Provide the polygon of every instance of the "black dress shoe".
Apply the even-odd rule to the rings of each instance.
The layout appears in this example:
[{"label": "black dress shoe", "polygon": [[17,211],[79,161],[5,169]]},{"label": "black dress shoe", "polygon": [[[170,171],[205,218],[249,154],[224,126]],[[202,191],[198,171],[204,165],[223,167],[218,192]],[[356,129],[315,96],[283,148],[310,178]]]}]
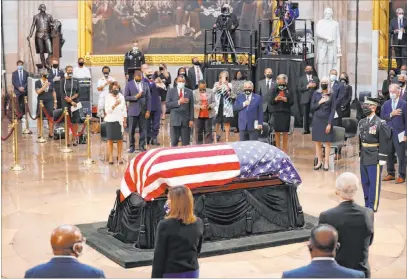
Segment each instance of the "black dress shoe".
[{"label": "black dress shoe", "polygon": [[302,134],[305,135],[310,134],[310,131],[303,131]]}]

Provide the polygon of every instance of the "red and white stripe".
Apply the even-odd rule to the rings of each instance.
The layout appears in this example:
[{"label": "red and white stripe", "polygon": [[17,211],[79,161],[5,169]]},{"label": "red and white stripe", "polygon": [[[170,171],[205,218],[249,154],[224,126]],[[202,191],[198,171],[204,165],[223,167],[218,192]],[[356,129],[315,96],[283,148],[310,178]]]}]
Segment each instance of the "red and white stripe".
[{"label": "red and white stripe", "polygon": [[133,192],[138,192],[146,201],[159,197],[165,190],[167,186],[172,187],[182,185],[189,187],[190,189],[207,186],[222,185],[231,181],[240,174],[240,165],[238,157],[232,147],[226,144],[218,144],[214,145],[206,145],[182,147],[153,149],[143,153],[139,154],[133,159],[129,163],[121,183],[121,202]]}]

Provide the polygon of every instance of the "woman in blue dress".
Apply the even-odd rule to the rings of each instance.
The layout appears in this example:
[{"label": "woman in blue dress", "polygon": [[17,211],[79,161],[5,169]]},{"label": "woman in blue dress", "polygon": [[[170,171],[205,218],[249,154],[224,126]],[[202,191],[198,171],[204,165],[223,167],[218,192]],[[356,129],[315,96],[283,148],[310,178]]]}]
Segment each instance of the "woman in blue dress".
[{"label": "woman in blue dress", "polygon": [[[316,153],[318,160],[317,165],[313,168],[316,170],[320,169],[323,165],[323,168],[326,172],[329,168],[329,159],[331,144],[334,138],[332,124],[335,114],[335,99],[332,92],[330,92],[329,83],[329,79],[326,77],[322,77],[320,84],[320,89],[314,92],[311,102],[311,110],[313,114],[312,129],[312,139],[316,144]],[[322,143],[326,144],[325,145],[325,161],[323,164],[322,156]]]}]

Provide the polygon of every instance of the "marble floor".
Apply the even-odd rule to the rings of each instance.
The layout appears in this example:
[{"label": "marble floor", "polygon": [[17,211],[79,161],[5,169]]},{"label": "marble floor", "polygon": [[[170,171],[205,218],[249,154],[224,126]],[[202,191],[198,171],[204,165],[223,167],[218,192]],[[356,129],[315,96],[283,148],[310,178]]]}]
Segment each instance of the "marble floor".
[{"label": "marble floor", "polygon": [[[75,224],[102,221],[106,220],[113,205],[116,190],[119,185],[125,166],[115,165],[111,166],[98,160],[103,156],[104,146],[99,139],[99,135],[92,135],[92,157],[98,162],[90,167],[80,164],[86,158],[86,146],[73,147],[73,152],[67,155],[60,152],[61,143],[53,140],[43,144],[36,143],[36,135],[20,136],[19,145],[20,162],[26,169],[20,172],[12,172],[8,169],[13,163],[11,139],[2,143],[1,159],[2,173],[2,278],[22,278],[26,269],[48,260],[52,255],[49,239],[51,231],[57,226],[64,223]],[[370,261],[373,278],[406,278],[406,185],[397,185],[393,183],[383,183],[382,187],[380,209],[375,215],[375,231],[374,242],[370,250]],[[200,259],[202,278],[262,278],[280,277],[283,271],[307,264],[311,260],[305,243],[289,245]],[[339,160],[328,172],[312,170],[314,150],[310,135],[303,136],[297,128],[290,140],[290,155],[303,180],[303,184],[299,187],[299,198],[304,211],[309,214],[317,216],[320,212],[336,205],[337,201],[334,194],[334,185],[336,176],[345,171],[353,171],[359,174],[359,161],[351,147],[344,149],[344,156],[347,152],[350,158]],[[125,270],[86,245],[81,261],[104,270],[107,277],[114,278],[145,278],[151,275],[151,266]],[[361,189],[357,194],[357,202],[362,203],[362,194]],[[164,142],[168,142],[168,131],[163,129]],[[2,125],[4,134],[6,127]]]}]

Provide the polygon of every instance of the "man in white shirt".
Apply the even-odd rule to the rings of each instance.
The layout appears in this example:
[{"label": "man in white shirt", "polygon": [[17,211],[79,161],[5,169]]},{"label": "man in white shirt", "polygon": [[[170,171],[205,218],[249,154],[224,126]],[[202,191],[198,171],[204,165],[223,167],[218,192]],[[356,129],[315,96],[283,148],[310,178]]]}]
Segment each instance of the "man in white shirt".
[{"label": "man in white shirt", "polygon": [[104,114],[105,100],[106,97],[109,93],[109,87],[111,83],[115,81],[115,79],[114,78],[110,76],[110,69],[108,66],[104,66],[102,69],[103,76],[99,79],[97,85],[97,89],[100,94],[99,93],[98,104],[98,116],[102,118],[104,117],[105,113]]},{"label": "man in white shirt", "polygon": [[75,67],[73,71],[73,78],[79,79],[83,79],[86,78],[91,79],[91,75],[90,70],[86,67],[84,65],[84,60],[83,58],[79,58],[78,61],[78,67]]},{"label": "man in white shirt", "polygon": [[203,69],[200,62],[199,61],[198,57],[194,57],[192,60],[192,62],[193,66],[188,69],[188,74],[187,72],[188,80],[189,84],[186,85],[192,90],[194,90],[198,88],[199,82],[200,80],[204,79],[203,74]]}]

